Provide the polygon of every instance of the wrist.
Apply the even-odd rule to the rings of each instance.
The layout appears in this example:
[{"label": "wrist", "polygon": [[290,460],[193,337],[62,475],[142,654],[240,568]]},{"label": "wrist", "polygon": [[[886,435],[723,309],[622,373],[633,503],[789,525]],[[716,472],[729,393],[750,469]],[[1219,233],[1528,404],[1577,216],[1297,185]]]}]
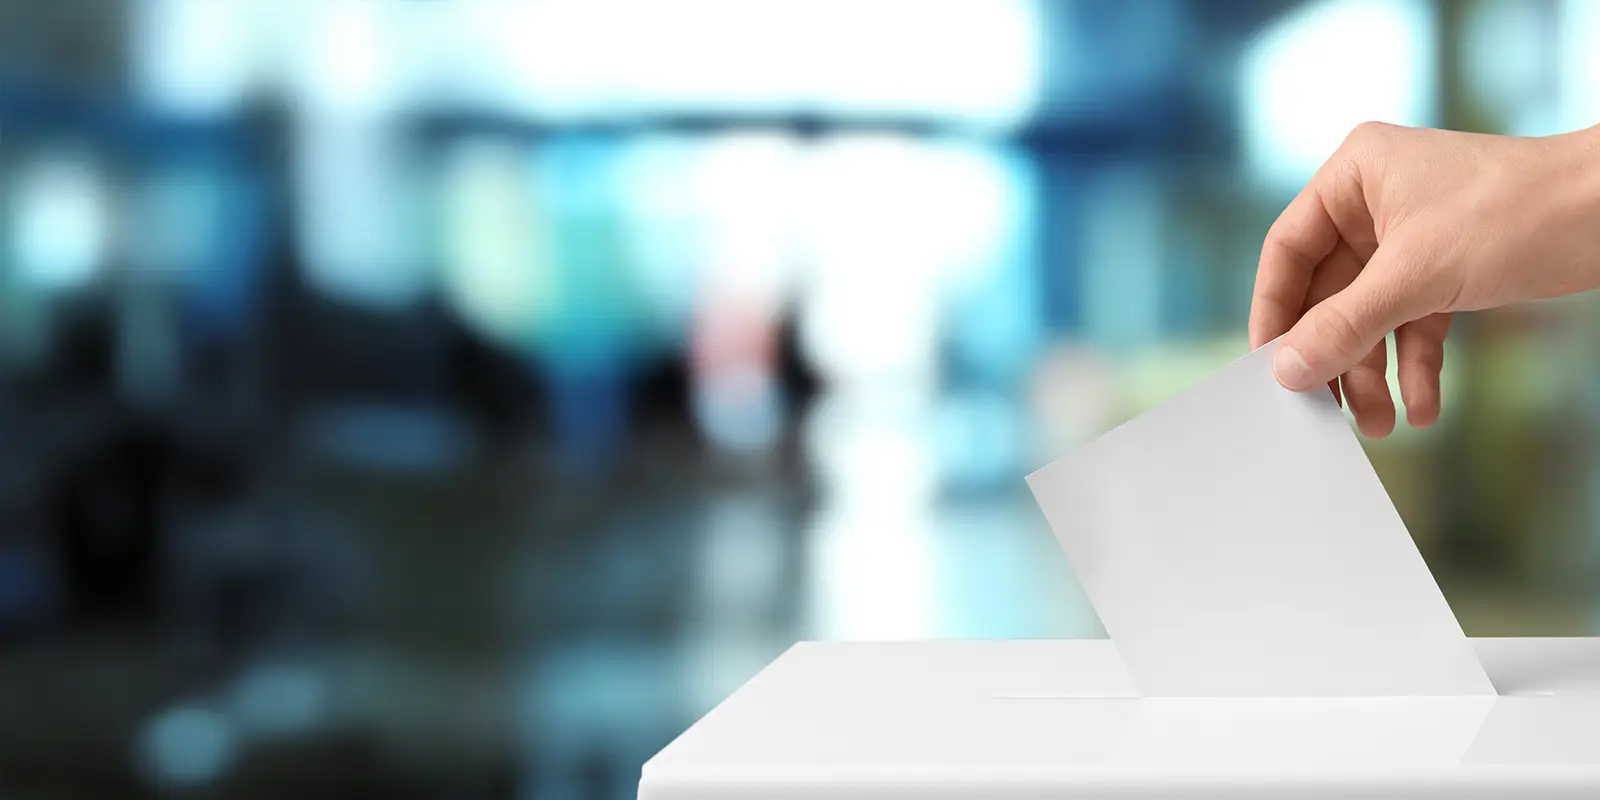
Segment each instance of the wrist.
[{"label": "wrist", "polygon": [[1600,125],[1576,132],[1573,152],[1570,163],[1573,177],[1573,199],[1584,212],[1584,216],[1591,224],[1600,223]]},{"label": "wrist", "polygon": [[1584,289],[1600,286],[1600,125],[1563,135],[1563,156],[1560,160],[1561,172],[1554,177],[1558,183],[1550,198],[1559,206],[1550,210],[1562,234],[1557,240],[1567,242],[1571,248],[1569,252],[1570,262],[1582,267],[1579,271],[1583,276],[1580,280]]}]

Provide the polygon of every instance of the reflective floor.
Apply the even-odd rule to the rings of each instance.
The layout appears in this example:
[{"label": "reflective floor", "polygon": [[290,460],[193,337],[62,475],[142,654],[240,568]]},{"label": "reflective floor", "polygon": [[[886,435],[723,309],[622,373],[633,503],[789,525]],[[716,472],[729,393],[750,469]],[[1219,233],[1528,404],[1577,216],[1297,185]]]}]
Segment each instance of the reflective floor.
[{"label": "reflective floor", "polygon": [[[683,434],[651,436],[628,459],[573,475],[530,448],[471,448],[474,456],[381,470],[308,454],[280,488],[292,502],[250,497],[232,505],[173,501],[168,549],[187,539],[182,557],[154,559],[161,587],[91,582],[120,603],[75,609],[72,624],[47,630],[17,626],[0,662],[0,775],[24,797],[134,796],[163,790],[223,797],[628,797],[646,758],[795,640],[805,638],[1096,637],[1100,628],[1032,503],[1017,484],[958,491],[919,482],[876,424],[865,462],[849,465],[848,483],[808,478],[798,448],[761,458],[712,455]],[[1586,600],[1442,571],[1438,575],[1469,634],[1575,634],[1589,629]],[[2,563],[21,570],[17,550]]]}]

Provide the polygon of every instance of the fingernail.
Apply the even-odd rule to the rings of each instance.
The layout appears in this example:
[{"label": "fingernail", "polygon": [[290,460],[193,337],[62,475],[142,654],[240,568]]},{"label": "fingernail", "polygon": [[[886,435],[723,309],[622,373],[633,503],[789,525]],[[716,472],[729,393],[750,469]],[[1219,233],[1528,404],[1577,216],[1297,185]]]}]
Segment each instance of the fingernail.
[{"label": "fingernail", "polygon": [[1274,375],[1281,385],[1292,391],[1304,391],[1313,387],[1316,382],[1310,366],[1301,354],[1292,347],[1285,345],[1279,348],[1274,357],[1273,366]]}]

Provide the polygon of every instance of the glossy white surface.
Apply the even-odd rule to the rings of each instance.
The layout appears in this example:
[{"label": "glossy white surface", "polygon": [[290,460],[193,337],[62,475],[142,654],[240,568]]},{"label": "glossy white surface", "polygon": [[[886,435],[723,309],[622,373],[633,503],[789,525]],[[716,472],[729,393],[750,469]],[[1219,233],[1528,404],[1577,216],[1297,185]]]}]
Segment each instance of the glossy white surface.
[{"label": "glossy white surface", "polygon": [[1110,640],[801,644],[791,649],[644,766],[639,795],[642,800],[706,800],[728,798],[1142,798],[1326,798],[1347,796],[1515,798],[1600,797],[1600,639],[1481,639],[1472,641],[1500,697],[1324,698],[1140,698]]}]

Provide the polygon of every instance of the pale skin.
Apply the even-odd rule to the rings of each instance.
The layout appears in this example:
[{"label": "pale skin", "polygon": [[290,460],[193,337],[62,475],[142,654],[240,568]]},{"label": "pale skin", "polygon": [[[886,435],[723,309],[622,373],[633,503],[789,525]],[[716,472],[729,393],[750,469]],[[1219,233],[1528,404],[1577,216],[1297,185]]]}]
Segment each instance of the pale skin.
[{"label": "pale skin", "polygon": [[1308,391],[1327,385],[1348,404],[1363,435],[1385,437],[1396,425],[1396,407],[1388,389],[1386,337],[1393,333],[1401,396],[1409,425],[1421,428],[1436,422],[1440,409],[1440,377],[1452,314],[1600,288],[1600,127],[1550,137],[1528,138],[1464,133],[1370,123],[1357,127],[1271,227],[1264,242],[1257,274],[1249,325],[1252,349],[1283,336],[1273,367],[1279,382],[1292,391]]}]

